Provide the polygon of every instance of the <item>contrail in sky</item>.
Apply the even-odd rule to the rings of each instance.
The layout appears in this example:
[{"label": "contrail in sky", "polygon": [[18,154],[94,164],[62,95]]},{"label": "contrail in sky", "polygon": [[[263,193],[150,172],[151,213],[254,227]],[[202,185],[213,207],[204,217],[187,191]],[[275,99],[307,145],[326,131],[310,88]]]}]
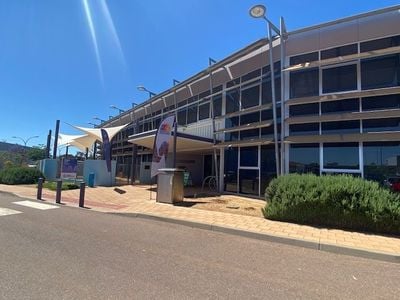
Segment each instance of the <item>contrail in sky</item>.
[{"label": "contrail in sky", "polygon": [[126,67],[125,58],[121,45],[120,40],[116,31],[114,23],[107,5],[106,0],[100,0],[100,3],[102,11],[107,23],[108,29],[110,30],[114,44],[116,47],[121,60],[124,66],[125,67]]},{"label": "contrail in sky", "polygon": [[88,2],[88,0],[82,0],[82,1],[84,8],[86,17],[89,27],[93,45],[96,57],[97,64],[99,71],[100,78],[102,83],[104,84],[103,68],[102,65],[100,58],[99,50],[96,33],[95,30],[92,16],[90,8]]}]

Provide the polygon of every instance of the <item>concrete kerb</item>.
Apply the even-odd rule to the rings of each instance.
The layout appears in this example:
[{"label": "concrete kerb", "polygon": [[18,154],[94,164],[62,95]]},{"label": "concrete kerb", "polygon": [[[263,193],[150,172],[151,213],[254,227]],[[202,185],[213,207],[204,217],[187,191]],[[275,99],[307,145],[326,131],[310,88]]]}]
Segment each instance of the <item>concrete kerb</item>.
[{"label": "concrete kerb", "polygon": [[224,233],[249,238],[294,246],[311,249],[332,253],[344,255],[364,258],[377,260],[394,263],[400,263],[400,254],[398,255],[382,252],[378,252],[366,249],[352,248],[313,241],[303,240],[290,237],[255,232],[233,228],[204,223],[175,219],[156,215],[140,213],[126,213],[112,212],[111,214],[128,217],[134,217],[171,223],[190,227]]}]

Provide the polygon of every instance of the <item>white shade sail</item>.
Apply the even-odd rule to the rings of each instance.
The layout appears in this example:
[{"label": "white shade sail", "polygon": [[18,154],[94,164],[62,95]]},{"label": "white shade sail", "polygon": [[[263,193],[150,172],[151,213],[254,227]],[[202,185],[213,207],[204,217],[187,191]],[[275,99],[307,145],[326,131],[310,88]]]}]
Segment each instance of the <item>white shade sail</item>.
[{"label": "white shade sail", "polygon": [[102,141],[101,130],[102,129],[104,129],[107,133],[109,137],[110,140],[121,130],[127,126],[129,124],[125,124],[125,125],[113,127],[101,128],[89,128],[77,126],[73,126],[73,127],[86,133],[89,135],[90,135],[101,141]]}]

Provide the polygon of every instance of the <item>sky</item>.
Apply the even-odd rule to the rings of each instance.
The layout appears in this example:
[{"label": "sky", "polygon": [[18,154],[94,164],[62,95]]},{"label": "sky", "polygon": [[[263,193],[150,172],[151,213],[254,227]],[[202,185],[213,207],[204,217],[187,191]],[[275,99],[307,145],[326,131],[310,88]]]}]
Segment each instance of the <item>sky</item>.
[{"label": "sky", "polygon": [[89,122],[98,123],[93,117],[106,119],[119,113],[109,105],[125,109],[131,108],[132,102],[140,103],[148,99],[148,94],[137,90],[137,85],[143,85],[152,92],[159,93],[171,87],[173,79],[184,80],[207,67],[209,56],[218,61],[265,36],[266,30],[264,21],[251,18],[247,12],[254,3],[266,5],[268,18],[274,23],[279,24],[279,17],[283,16],[289,31],[389,6],[397,5],[399,1],[381,0],[339,0],[331,1],[301,0],[258,1],[239,0],[0,0],[0,140],[12,143],[23,143],[16,136],[25,139],[34,136],[40,136],[29,141],[29,145],[45,144],[49,129],[54,133],[56,120],[61,120],[60,132],[67,134],[81,134],[67,124],[90,127]]}]

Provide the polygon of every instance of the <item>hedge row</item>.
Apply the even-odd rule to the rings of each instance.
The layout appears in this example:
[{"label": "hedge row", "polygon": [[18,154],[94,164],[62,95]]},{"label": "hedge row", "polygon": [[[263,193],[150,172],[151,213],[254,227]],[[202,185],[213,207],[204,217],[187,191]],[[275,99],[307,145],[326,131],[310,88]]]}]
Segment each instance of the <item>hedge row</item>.
[{"label": "hedge row", "polygon": [[323,176],[291,174],[274,179],[266,189],[266,196],[267,204],[263,211],[265,217],[269,219],[283,221],[348,229],[386,233],[400,234],[400,195],[396,194],[374,182],[343,175],[331,176]]},{"label": "hedge row", "polygon": [[33,184],[38,182],[38,178],[42,177],[43,178],[44,178],[43,174],[38,170],[34,168],[22,167],[9,167],[11,168],[7,168],[0,171],[0,183],[5,184],[13,185],[20,184]]}]

